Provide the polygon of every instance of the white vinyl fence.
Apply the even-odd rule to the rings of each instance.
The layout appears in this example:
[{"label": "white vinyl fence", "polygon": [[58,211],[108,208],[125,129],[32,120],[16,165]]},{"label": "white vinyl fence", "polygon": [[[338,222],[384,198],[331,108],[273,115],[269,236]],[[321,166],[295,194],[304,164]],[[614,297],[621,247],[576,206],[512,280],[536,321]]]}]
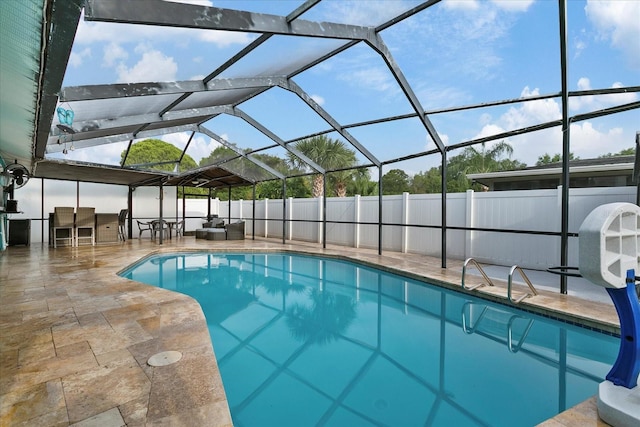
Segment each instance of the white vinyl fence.
[{"label": "white vinyl fence", "polygon": [[[458,227],[559,233],[561,229],[561,188],[550,190],[537,190],[453,193],[447,196],[447,227]],[[485,231],[449,230],[447,232],[447,256],[454,259],[473,257],[480,262],[508,266],[516,264],[524,268],[543,269],[560,264],[560,236]],[[389,224],[382,227],[382,249],[389,251],[416,253],[440,257],[441,251],[441,201],[440,194],[426,194],[412,195],[383,196],[382,223]],[[329,198],[326,203],[327,243],[353,247],[378,248],[378,196],[368,197],[355,196],[346,198]],[[322,243],[323,203],[321,199],[287,199],[286,205],[285,239]],[[585,217],[598,205],[615,202],[635,202],[635,187],[571,189],[569,207],[569,233],[577,233]],[[260,200],[255,203],[255,236],[282,239],[283,228],[282,224],[283,200]],[[245,220],[247,233],[253,234],[252,201],[233,201],[231,205],[231,220]],[[578,266],[578,238],[569,237],[569,265]],[[215,203],[221,218],[229,218],[228,202]]]},{"label": "white vinyl fence", "polygon": [[[559,233],[561,229],[561,188],[551,190],[453,193],[447,196],[447,227],[458,227],[534,231]],[[248,201],[223,202],[216,199],[189,199],[185,201],[185,230],[190,231],[200,228],[209,211],[228,221],[246,220],[246,234],[281,239],[284,231],[286,239],[323,243],[323,199],[308,198],[304,199],[270,200]],[[560,236],[447,229],[447,257],[454,259],[473,257],[481,262],[509,266],[517,264],[524,268],[543,269],[560,264]],[[22,214],[11,216],[16,219],[31,219],[31,243],[47,242],[48,214],[56,206],[96,206],[96,212],[115,213],[127,206],[127,186],[82,183],[33,179],[16,193]],[[439,194],[406,194],[383,197],[382,220],[382,230],[382,249],[386,251],[408,252],[441,257],[441,198]],[[327,243],[352,247],[378,248],[379,197],[328,198],[326,202]],[[584,218],[597,206],[613,202],[635,202],[636,187],[570,189],[569,231],[576,234]],[[160,208],[160,189],[140,187],[133,192],[133,218],[144,220],[158,217]],[[183,218],[183,202],[173,187],[164,187],[162,195],[163,217],[168,219]],[[578,265],[577,238],[569,237],[569,265]],[[134,220],[132,234],[137,238],[138,230]]]}]

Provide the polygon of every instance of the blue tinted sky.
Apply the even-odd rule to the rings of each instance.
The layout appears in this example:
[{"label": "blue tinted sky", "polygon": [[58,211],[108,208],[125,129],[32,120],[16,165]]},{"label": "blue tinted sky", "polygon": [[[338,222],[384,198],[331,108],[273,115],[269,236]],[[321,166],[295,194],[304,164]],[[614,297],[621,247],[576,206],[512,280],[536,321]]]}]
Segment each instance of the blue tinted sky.
[{"label": "blue tinted sky", "polygon": [[[426,111],[560,91],[559,29],[558,2],[550,0],[444,1],[380,33]],[[81,20],[65,79],[64,86],[129,82],[185,80],[203,78],[257,36],[252,34],[85,22]],[[568,0],[569,90],[577,90],[640,85],[640,0],[591,1]],[[412,112],[411,106],[379,55],[362,43],[293,78],[296,82],[342,124],[346,124]],[[557,98],[463,112],[431,115],[431,120],[444,142],[450,144],[561,118],[561,106]],[[276,88],[239,106],[286,140],[329,128],[295,96]],[[640,130],[640,110],[574,123],[571,128],[572,151],[584,159],[634,146],[635,133]],[[223,75],[231,77],[262,73],[269,74],[292,67],[312,55],[338,47],[340,42],[318,39],[275,37]],[[381,160],[393,159],[436,147],[416,118],[351,130],[352,134]],[[414,1],[330,1],[323,1],[300,19],[367,25],[378,25],[394,14],[420,4]],[[508,139],[514,150],[513,157],[532,165],[543,153],[561,153],[562,135],[559,127]],[[204,125],[242,148],[266,145],[265,138],[236,118],[219,117]],[[188,1],[192,3],[264,13],[285,15],[296,9],[303,1]],[[638,93],[571,99],[570,116],[639,100]],[[126,142],[71,152],[68,158],[117,164]],[[218,145],[205,135],[197,135],[188,152],[197,161]],[[412,174],[438,164],[439,156],[430,156],[395,165]],[[174,134],[161,137],[181,148],[186,144],[189,134]]]}]

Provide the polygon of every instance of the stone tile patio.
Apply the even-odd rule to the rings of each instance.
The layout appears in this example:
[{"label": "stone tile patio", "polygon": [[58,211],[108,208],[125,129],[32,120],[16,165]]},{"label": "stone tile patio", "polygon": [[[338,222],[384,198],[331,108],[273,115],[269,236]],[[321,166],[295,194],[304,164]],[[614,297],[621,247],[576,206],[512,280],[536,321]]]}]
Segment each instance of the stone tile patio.
[{"label": "stone tile patio", "polygon": [[[199,305],[188,296],[119,278],[116,273],[138,259],[152,252],[211,249],[290,250],[349,257],[384,268],[392,268],[418,278],[428,277],[431,282],[460,290],[461,262],[448,260],[448,269],[440,268],[440,259],[418,255],[386,252],[380,257],[375,250],[334,247],[323,249],[319,245],[307,243],[284,244],[277,240],[254,240],[214,242],[186,237],[159,244],[146,240],[135,239],[116,245],[53,249],[37,244],[27,247],[11,247],[0,256],[0,425],[77,426],[231,426],[232,422],[205,319]],[[542,291],[538,296],[526,299],[522,304],[530,310],[576,321],[605,330],[619,332],[618,318],[613,306]],[[593,398],[546,422],[544,426],[605,426],[598,418],[595,402]],[[174,365],[151,367],[146,361],[156,353],[169,350],[182,352],[182,359]],[[504,301],[506,286],[480,289],[486,298]]]}]

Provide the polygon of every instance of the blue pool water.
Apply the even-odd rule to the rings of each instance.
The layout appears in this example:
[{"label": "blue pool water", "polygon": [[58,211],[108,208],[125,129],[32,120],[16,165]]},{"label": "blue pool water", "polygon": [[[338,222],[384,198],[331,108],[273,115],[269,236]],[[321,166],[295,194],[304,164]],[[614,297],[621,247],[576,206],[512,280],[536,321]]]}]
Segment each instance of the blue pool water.
[{"label": "blue pool water", "polygon": [[596,394],[597,388],[616,359],[619,343],[617,338],[489,302],[351,262],[326,258],[276,253],[182,253],[149,257],[122,273],[124,277],[194,296],[204,310],[235,427],[315,426],[532,426]]}]

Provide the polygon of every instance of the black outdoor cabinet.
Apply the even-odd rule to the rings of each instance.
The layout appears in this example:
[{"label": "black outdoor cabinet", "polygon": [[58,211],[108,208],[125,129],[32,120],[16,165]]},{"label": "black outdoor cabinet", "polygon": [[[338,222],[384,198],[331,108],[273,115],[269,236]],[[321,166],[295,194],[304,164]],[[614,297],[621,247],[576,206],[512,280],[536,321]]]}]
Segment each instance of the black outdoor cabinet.
[{"label": "black outdoor cabinet", "polygon": [[31,228],[30,219],[10,219],[9,222],[8,245],[12,246],[19,245],[30,245],[30,240]]}]

